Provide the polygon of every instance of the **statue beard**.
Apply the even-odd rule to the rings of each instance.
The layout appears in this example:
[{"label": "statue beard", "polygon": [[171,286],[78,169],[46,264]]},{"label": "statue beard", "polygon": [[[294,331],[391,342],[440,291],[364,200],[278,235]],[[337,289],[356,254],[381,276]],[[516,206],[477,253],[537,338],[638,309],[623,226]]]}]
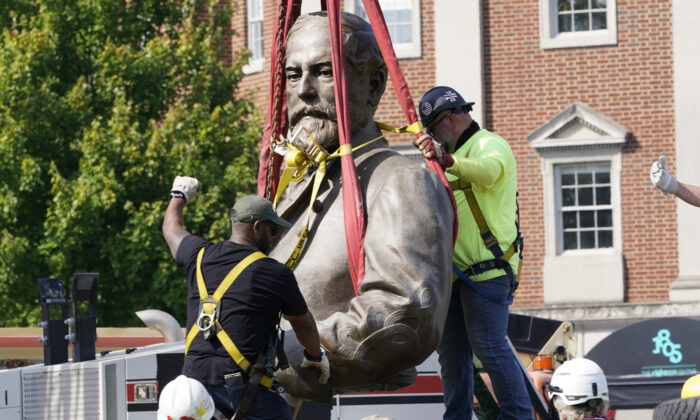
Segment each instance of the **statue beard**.
[{"label": "statue beard", "polygon": [[[313,137],[316,142],[330,153],[336,150],[339,144],[339,137],[335,109],[327,105],[324,106],[306,107],[295,112],[290,112],[290,133],[295,133],[299,126],[304,127]],[[295,141],[295,146],[299,147],[303,150],[309,152],[314,146],[312,141],[308,134],[302,131]]]}]

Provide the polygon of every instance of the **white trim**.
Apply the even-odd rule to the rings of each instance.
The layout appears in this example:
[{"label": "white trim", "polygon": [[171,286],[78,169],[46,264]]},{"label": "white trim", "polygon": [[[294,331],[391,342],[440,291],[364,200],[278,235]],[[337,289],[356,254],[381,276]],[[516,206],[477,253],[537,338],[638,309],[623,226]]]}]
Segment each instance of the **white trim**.
[{"label": "white trim", "polygon": [[[411,0],[411,14],[412,42],[408,43],[394,43],[393,46],[396,56],[400,59],[407,58],[416,58],[421,57],[422,52],[421,13],[421,0]],[[352,13],[357,14],[357,5],[363,0],[346,0],[344,10]]]},{"label": "white trim", "polygon": [[[697,69],[700,64],[697,42],[700,37],[700,1],[674,1],[672,5],[673,51],[674,110],[675,130],[675,165],[672,158],[673,154],[671,150],[659,150],[659,154],[663,153],[668,155],[671,169],[680,181],[695,185],[700,185],[700,166],[697,161],[700,154],[700,86],[697,76]],[[671,300],[700,298],[697,289],[693,294],[686,288],[681,290],[680,286],[700,282],[700,259],[697,254],[697,238],[700,227],[699,209],[675,198],[677,204],[678,254],[678,278],[671,286],[669,291]],[[654,191],[656,200],[664,199],[660,192]],[[645,164],[650,166],[652,161]]]},{"label": "white trim", "polygon": [[[600,302],[622,302],[624,298],[624,264],[622,255],[621,160],[621,149],[629,132],[626,128],[581,103],[574,103],[527,136],[530,145],[542,155],[542,166],[544,201],[545,252],[543,271],[543,295],[545,304]],[[557,202],[557,181],[555,177],[555,165],[591,163],[596,162],[609,162],[613,232],[613,246],[609,248],[561,251]]]},{"label": "white trim", "polygon": [[[247,47],[251,54],[248,64],[243,66],[242,70],[244,74],[250,74],[264,71],[263,70],[265,61],[264,42],[264,36],[262,36],[264,21],[264,0],[246,0],[246,29]],[[262,42],[260,46],[259,57],[254,57],[252,54],[254,53],[253,42],[251,35],[251,23],[259,23],[261,32],[261,38]],[[253,16],[252,14],[251,2],[258,2],[259,16]]]},{"label": "white trim", "polygon": [[262,59],[248,61],[250,62],[249,63],[243,66],[242,69],[243,73],[247,75],[250,74],[261,72],[263,71],[265,62],[265,58],[260,58]]},{"label": "white trim", "polygon": [[[471,116],[482,125],[485,120],[483,63],[482,4],[482,0],[439,0],[434,3],[435,61],[435,85],[445,85],[456,89],[466,100],[475,102]],[[454,28],[460,28],[461,37],[454,36]],[[419,96],[425,92],[417,92]]]},{"label": "white trim", "polygon": [[613,45],[617,45],[617,17],[616,0],[607,0],[607,29],[603,30],[598,30],[574,32],[558,33],[557,28],[557,0],[539,0],[540,47],[543,49]]}]

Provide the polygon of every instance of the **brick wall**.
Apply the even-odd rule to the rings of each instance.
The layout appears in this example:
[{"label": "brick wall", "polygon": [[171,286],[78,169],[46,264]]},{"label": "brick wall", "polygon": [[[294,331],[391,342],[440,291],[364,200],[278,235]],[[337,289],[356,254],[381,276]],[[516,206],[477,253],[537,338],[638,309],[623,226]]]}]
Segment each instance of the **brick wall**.
[{"label": "brick wall", "polygon": [[628,128],[634,137],[622,149],[622,234],[625,269],[626,302],[668,301],[668,283],[677,278],[676,217],[676,201],[662,195],[649,184],[648,172],[650,164],[662,153],[674,157],[674,128],[671,2],[650,2],[639,0],[617,0],[618,44],[614,46],[544,50],[539,48],[539,0],[483,0],[485,71],[485,127],[500,134],[510,142],[517,159],[522,225],[526,246],[526,257],[516,306],[542,305],[542,271],[544,247],[543,192],[540,155],[527,143],[526,136],[575,101],[582,102]]}]

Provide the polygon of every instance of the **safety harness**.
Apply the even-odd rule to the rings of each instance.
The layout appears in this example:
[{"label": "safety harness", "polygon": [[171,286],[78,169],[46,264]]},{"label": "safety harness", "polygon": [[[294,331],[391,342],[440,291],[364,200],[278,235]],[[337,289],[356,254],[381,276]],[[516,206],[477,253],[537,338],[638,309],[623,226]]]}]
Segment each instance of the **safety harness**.
[{"label": "safety harness", "polygon": [[[464,194],[481,235],[484,244],[495,258],[471,264],[464,272],[453,264],[453,270],[459,278],[485,298],[495,303],[510,305],[513,301],[515,292],[518,286],[523,257],[523,241],[519,226],[519,207],[516,194],[516,214],[515,223],[517,232],[515,240],[504,253],[497,239],[490,230],[474,194],[471,183],[459,179],[449,183],[453,191],[461,190]],[[489,293],[472,280],[470,276],[483,273],[493,269],[503,269],[506,273],[510,283],[510,290],[508,296],[503,300]],[[518,275],[514,274],[509,260],[517,252],[519,256],[518,267]]]},{"label": "safety harness", "polygon": [[205,246],[199,250],[197,258],[196,276],[200,300],[199,316],[187,334],[185,352],[186,356],[192,342],[199,332],[202,332],[204,339],[211,340],[215,337],[219,340],[229,355],[249,379],[248,386],[233,418],[234,420],[243,419],[249,407],[257,392],[259,384],[268,389],[272,389],[277,387],[274,379],[266,373],[266,366],[267,355],[265,351],[261,351],[258,355],[255,364],[251,364],[243,355],[219,322],[220,304],[221,298],[239,276],[249,265],[262,258],[267,256],[261,252],[253,252],[233,267],[211,296],[208,294],[202,273],[201,264],[205,250]]}]

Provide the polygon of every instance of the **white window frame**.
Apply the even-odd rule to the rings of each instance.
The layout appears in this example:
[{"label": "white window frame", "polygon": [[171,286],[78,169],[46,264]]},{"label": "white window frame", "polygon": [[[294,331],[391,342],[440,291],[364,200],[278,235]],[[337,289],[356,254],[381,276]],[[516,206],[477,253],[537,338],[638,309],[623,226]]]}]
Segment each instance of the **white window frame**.
[{"label": "white window frame", "polygon": [[[416,58],[421,57],[422,51],[421,40],[422,42],[421,31],[421,0],[411,0],[412,42],[408,43],[393,43],[393,47],[398,59],[407,58]],[[358,8],[358,3],[362,3],[362,0],[345,0],[345,10],[354,14],[357,14]]]},{"label": "white window frame", "polygon": [[[600,302],[622,302],[624,298],[624,269],[622,235],[621,179],[622,161],[622,149],[628,133],[626,128],[605,117],[583,104],[575,103],[551,119],[528,136],[529,144],[538,151],[542,157],[544,234],[543,295],[545,304],[566,304]],[[609,163],[613,231],[613,245],[609,248],[580,249],[563,251],[562,225],[558,203],[558,183],[556,165],[598,163]],[[585,127],[589,130],[569,131],[571,127]]]},{"label": "white window frame", "polygon": [[[605,255],[613,253],[621,254],[622,250],[621,244],[622,240],[621,227],[621,194],[620,187],[621,153],[620,149],[613,148],[609,149],[596,149],[576,151],[576,154],[569,151],[552,152],[543,158],[543,179],[545,190],[545,198],[546,218],[545,222],[546,238],[546,255],[551,257],[564,256],[584,256]],[[610,179],[613,234],[613,247],[569,250],[563,250],[563,226],[561,214],[561,191],[556,166],[572,164],[587,164],[590,163],[608,163],[610,167]]]},{"label": "white window frame", "polygon": [[[554,198],[556,217],[556,240],[557,244],[556,253],[558,255],[574,253],[581,253],[592,252],[612,248],[609,247],[579,248],[575,250],[564,250],[564,225],[563,215],[564,211],[591,211],[595,212],[603,210],[611,210],[613,219],[616,211],[612,198],[613,194],[612,189],[613,187],[612,166],[610,162],[607,158],[599,161],[569,162],[565,163],[557,162],[553,163]],[[578,164],[607,164],[609,171],[611,172],[609,185],[610,191],[610,204],[594,204],[589,206],[575,205],[564,208],[562,195],[561,172],[561,167],[568,165],[576,165]],[[612,225],[612,235],[613,249],[615,245],[615,225],[614,220],[611,220]],[[591,230],[596,233],[601,230],[611,230],[607,227],[594,226]],[[578,183],[568,188],[578,188]],[[593,194],[595,194],[595,187],[593,187]],[[584,229],[577,229],[580,233]],[[593,185],[597,184],[594,179]]]},{"label": "white window frame", "polygon": [[544,49],[582,47],[609,45],[617,45],[617,15],[616,0],[607,0],[607,10],[606,14],[607,22],[607,29],[602,30],[580,31],[558,33],[558,15],[557,0],[539,0],[540,12],[540,47]]},{"label": "white window frame", "polygon": [[[251,34],[251,26],[255,23],[259,23],[261,27],[261,35],[263,30],[264,14],[264,0],[246,0],[246,7],[247,11],[246,20],[246,24],[247,46],[249,51],[253,52],[253,48]],[[248,74],[262,72],[264,68],[265,58],[264,45],[264,41],[262,47],[261,45],[260,57],[250,57],[248,64],[243,66],[243,70],[244,74]],[[259,2],[259,16],[252,16],[252,7],[249,6],[252,1]],[[264,36],[261,38],[264,40]]]}]

